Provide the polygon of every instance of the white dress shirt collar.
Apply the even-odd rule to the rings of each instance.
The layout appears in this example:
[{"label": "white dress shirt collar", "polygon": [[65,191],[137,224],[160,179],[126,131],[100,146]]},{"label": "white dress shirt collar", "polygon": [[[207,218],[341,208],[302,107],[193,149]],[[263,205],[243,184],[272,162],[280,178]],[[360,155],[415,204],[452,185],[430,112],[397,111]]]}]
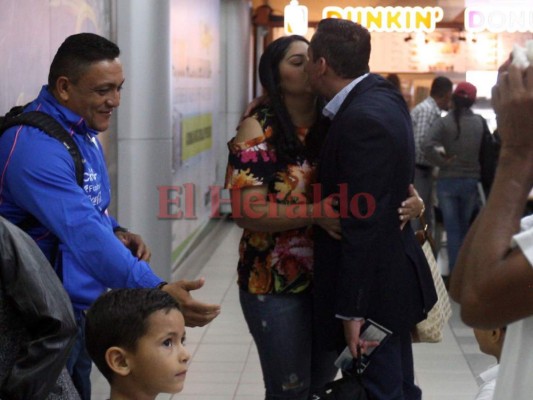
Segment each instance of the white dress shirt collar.
[{"label": "white dress shirt collar", "polygon": [[333,119],[344,101],[353,88],[360,82],[370,74],[367,73],[355,79],[346,86],[333,97],[326,105],[323,110],[323,115],[329,118],[329,119]]}]

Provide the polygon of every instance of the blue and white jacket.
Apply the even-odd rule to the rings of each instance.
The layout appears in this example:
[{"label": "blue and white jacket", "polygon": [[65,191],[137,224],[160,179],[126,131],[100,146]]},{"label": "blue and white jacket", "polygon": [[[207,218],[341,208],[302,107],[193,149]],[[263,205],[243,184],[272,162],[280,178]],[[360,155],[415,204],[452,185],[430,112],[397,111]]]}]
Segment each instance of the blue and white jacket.
[{"label": "blue and white jacket", "polygon": [[0,215],[18,225],[31,214],[39,221],[38,225],[29,229],[28,233],[37,243],[49,260],[54,259],[57,242],[59,238],[59,256],[55,261],[55,267],[72,302],[75,310],[86,310],[98,296],[108,288],[120,288],[153,287],[161,282],[146,262],[137,260],[112,232],[117,222],[106,213],[111,197],[109,180],[101,146],[97,139],[97,132],[89,128],[83,118],[59,104],[45,85],[36,99],[24,111],[38,110],[50,114],[73,136],[84,159],[84,188],[76,183],[74,160],[60,142],[36,128],[25,126],[16,126],[7,130],[0,138]]}]

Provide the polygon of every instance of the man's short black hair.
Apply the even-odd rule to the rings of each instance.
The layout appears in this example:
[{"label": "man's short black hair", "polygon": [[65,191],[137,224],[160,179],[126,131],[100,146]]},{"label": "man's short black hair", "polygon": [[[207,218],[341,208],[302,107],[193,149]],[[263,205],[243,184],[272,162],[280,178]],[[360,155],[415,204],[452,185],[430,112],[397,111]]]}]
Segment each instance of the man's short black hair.
[{"label": "man's short black hair", "polygon": [[116,44],[105,38],[96,34],[90,33],[79,33],[66,38],[59,48],[51,64],[48,79],[48,84],[50,88],[54,87],[59,76],[67,76],[71,81],[76,82],[80,77],[92,63],[107,60],[113,60],[120,55],[120,49]]},{"label": "man's short black hair", "polygon": [[452,92],[453,85],[452,81],[448,78],[443,76],[438,76],[433,80],[430,91],[430,96],[435,97],[442,97]]},{"label": "man's short black hair", "polygon": [[110,347],[117,346],[133,352],[140,338],[145,335],[148,330],[147,320],[150,315],[159,310],[169,311],[173,309],[181,310],[175,299],[166,292],[159,289],[140,289],[118,289],[112,290],[100,296],[93,304],[87,312],[85,330],[87,351],[100,371],[111,384],[114,375],[105,359],[105,353]]},{"label": "man's short black hair", "polygon": [[361,25],[348,20],[330,18],[321,20],[318,25],[316,31],[311,40],[310,47],[312,51],[313,61],[321,57],[325,59],[327,63],[339,77],[347,79],[354,79],[368,72],[369,72],[369,61],[371,49],[371,39],[369,31]]}]

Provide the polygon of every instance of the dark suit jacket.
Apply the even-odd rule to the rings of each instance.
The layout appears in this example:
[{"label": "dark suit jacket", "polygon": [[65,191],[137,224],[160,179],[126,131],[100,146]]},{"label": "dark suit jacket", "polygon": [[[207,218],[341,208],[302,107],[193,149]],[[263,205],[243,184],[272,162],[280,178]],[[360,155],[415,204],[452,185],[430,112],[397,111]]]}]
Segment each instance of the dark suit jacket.
[{"label": "dark suit jacket", "polygon": [[[353,206],[353,211],[341,201],[340,213],[346,215],[341,221],[343,238],[339,242],[317,227],[315,247],[315,285],[316,315],[326,339],[332,340],[336,331],[338,337],[340,325],[334,314],[370,318],[395,332],[406,332],[423,319],[436,301],[436,295],[429,267],[422,251],[409,224],[401,231],[397,210],[408,195],[408,186],[414,177],[414,142],[410,117],[405,101],[385,80],[371,73],[351,91],[333,120],[321,153],[318,175],[322,198],[344,190]],[[375,200],[375,209],[367,206],[369,197]]]}]

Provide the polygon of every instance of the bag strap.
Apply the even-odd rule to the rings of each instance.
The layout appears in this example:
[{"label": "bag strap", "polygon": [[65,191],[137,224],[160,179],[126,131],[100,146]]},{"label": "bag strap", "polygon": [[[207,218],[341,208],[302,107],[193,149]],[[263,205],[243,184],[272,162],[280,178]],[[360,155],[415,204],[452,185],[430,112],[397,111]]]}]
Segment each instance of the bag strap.
[{"label": "bag strap", "polygon": [[6,114],[1,128],[3,132],[11,127],[19,125],[25,125],[34,127],[39,129],[51,137],[56,139],[62,143],[69,153],[74,161],[76,180],[79,186],[83,187],[84,170],[83,165],[83,159],[76,143],[72,137],[54,118],[47,114],[39,111],[33,111],[22,113],[23,106],[14,107]]},{"label": "bag strap", "polygon": [[[49,136],[61,142],[70,154],[75,164],[75,172],[77,184],[83,188],[84,169],[83,164],[84,160],[76,143],[72,137],[61,125],[61,124],[48,114],[38,111],[32,111],[24,113],[23,111],[26,106],[15,106],[4,116],[0,118],[0,135],[4,133],[10,127],[21,125],[31,126],[39,129]],[[31,228],[39,224],[38,220],[32,215],[26,218],[17,224],[19,228],[26,232]]]},{"label": "bag strap", "polygon": [[416,231],[415,234],[421,246],[422,245],[423,245],[425,241],[428,241],[433,252],[434,250],[435,252],[435,243],[433,238],[429,230],[429,227],[425,220],[424,213],[421,213],[419,217],[418,218],[422,229]]}]

